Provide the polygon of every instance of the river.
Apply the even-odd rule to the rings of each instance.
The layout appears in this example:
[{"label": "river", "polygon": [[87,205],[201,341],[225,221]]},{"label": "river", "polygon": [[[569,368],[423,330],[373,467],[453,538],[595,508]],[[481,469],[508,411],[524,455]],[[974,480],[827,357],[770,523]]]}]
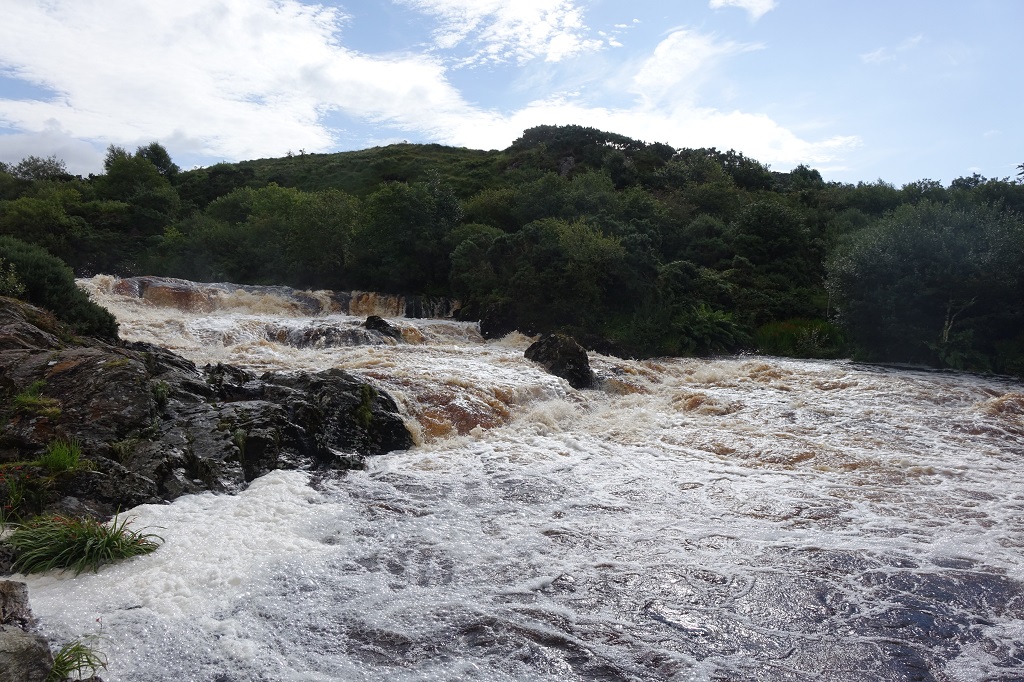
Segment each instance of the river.
[{"label": "river", "polygon": [[[221,361],[259,370],[346,368],[395,396],[417,440],[415,448],[371,459],[368,469],[325,480],[302,472],[274,472],[236,496],[205,494],[129,510],[136,527],[149,527],[166,541],[156,553],[80,575],[52,574],[29,577],[32,606],[58,641],[93,633],[109,660],[106,682],[192,680],[207,682],[368,680],[718,680],[862,682],[868,680],[1024,680],[1024,386],[1011,380],[830,361],[802,361],[752,356],[631,361],[590,354],[601,389],[577,391],[522,357],[531,339],[518,335],[484,342],[473,323],[397,318],[395,304],[364,297],[360,317],[328,312],[314,315],[271,293],[219,293],[200,311],[119,294],[116,279],[100,276],[80,283],[119,318],[122,338],[162,344],[202,364]],[[389,313],[404,341],[359,335],[363,315]]]}]

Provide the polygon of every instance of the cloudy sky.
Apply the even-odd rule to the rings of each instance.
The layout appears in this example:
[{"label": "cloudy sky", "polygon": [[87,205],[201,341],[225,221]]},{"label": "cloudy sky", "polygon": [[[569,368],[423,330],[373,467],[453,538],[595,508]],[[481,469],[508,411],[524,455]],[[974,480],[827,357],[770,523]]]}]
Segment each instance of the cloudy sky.
[{"label": "cloudy sky", "polygon": [[898,185],[927,177],[944,182],[975,172],[991,177],[1014,176],[1024,159],[1024,82],[1020,48],[1024,15],[1024,0],[339,0],[0,0],[0,161],[58,154],[75,173],[99,172],[104,149],[111,143],[130,148],[158,139],[182,167],[295,153],[353,150],[405,140],[488,149],[504,149],[527,128],[542,124],[579,124],[680,147],[733,148],[783,171],[803,162],[821,170],[826,179],[853,182],[880,178]]}]

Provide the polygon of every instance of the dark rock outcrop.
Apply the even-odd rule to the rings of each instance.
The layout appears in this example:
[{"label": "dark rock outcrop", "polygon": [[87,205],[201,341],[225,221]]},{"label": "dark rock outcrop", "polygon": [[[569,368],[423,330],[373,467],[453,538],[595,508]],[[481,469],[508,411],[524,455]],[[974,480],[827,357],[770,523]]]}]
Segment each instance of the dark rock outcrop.
[{"label": "dark rock outcrop", "polygon": [[[73,339],[52,317],[13,299],[0,300],[0,463],[32,462],[57,438],[75,439],[92,466],[55,476],[37,502],[40,509],[106,517],[119,509],[202,491],[235,491],[262,474],[277,469],[361,469],[365,457],[410,447],[413,442],[392,399],[354,376],[337,369],[317,372],[255,374],[223,364],[201,368],[165,349],[142,343],[112,344],[93,339]],[[43,476],[46,472],[25,463],[25,475]],[[33,401],[14,400],[34,390],[37,396]]]},{"label": "dark rock outcrop", "polygon": [[385,335],[400,341],[402,340],[402,334],[400,330],[389,323],[381,317],[376,315],[369,315],[364,324],[365,328]]},{"label": "dark rock outcrop", "polygon": [[592,388],[597,380],[590,367],[586,350],[570,337],[563,334],[546,334],[526,350],[525,357],[540,364],[550,373],[565,379],[576,389]]},{"label": "dark rock outcrop", "polygon": [[53,658],[46,638],[31,632],[34,622],[29,606],[27,589],[24,583],[12,581],[0,581],[0,682],[45,682],[53,665]]}]

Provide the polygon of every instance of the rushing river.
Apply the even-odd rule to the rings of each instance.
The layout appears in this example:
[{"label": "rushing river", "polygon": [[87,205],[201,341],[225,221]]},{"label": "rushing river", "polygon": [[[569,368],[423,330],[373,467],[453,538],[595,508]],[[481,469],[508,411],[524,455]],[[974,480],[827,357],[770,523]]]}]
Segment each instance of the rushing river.
[{"label": "rushing river", "polygon": [[54,574],[29,578],[33,608],[57,640],[98,632],[109,661],[105,681],[553,680],[958,681],[1024,680],[1024,385],[997,378],[758,357],[627,361],[591,354],[602,388],[578,392],[522,357],[530,339],[516,335],[486,343],[471,323],[393,318],[405,341],[359,336],[360,316],[306,313],[273,294],[223,293],[198,313],[117,293],[116,280],[101,276],[81,283],[118,316],[123,338],[160,343],[202,364],[221,361],[261,370],[344,368],[389,391],[400,404],[419,445],[371,460],[368,470],[321,482],[302,472],[277,472],[259,479],[240,495],[200,495],[131,510],[136,526],[158,528],[166,543],[155,553],[85,575]]}]

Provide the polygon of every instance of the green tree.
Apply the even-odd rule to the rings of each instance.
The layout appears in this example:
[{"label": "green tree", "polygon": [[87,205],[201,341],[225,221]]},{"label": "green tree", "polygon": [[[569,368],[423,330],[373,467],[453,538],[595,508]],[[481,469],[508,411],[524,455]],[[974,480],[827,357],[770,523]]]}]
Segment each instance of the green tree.
[{"label": "green tree", "polygon": [[70,179],[72,175],[68,173],[65,162],[54,155],[44,158],[29,155],[10,168],[9,172],[17,178],[25,180],[55,180]]},{"label": "green tree", "polygon": [[447,293],[450,266],[449,253],[446,246],[450,232],[456,228],[462,217],[462,207],[451,190],[436,177],[430,181],[409,184],[396,182],[386,183],[364,201],[361,222],[352,237],[348,257],[351,275],[356,286],[393,292]]},{"label": "green tree", "polygon": [[160,174],[169,180],[173,183],[180,171],[178,165],[173,162],[167,150],[159,142],[154,141],[147,145],[138,147],[136,151],[136,156],[147,160],[155,166]]},{"label": "green tree", "polygon": [[607,237],[583,221],[568,221],[549,218],[530,223],[518,232],[497,237],[484,235],[464,241],[456,250],[453,260],[453,280],[470,305],[482,311],[495,312],[525,331],[549,331],[561,329],[601,330],[608,308],[608,301],[624,261],[625,251],[617,239]]},{"label": "green tree", "polygon": [[966,369],[1001,369],[1009,359],[999,357],[998,345],[1019,335],[1024,327],[1024,221],[1018,214],[1007,214],[986,206],[957,207],[924,201],[916,205],[904,205],[872,227],[851,237],[837,249],[828,266],[828,288],[839,305],[840,321],[867,357],[885,360],[924,362]]}]

